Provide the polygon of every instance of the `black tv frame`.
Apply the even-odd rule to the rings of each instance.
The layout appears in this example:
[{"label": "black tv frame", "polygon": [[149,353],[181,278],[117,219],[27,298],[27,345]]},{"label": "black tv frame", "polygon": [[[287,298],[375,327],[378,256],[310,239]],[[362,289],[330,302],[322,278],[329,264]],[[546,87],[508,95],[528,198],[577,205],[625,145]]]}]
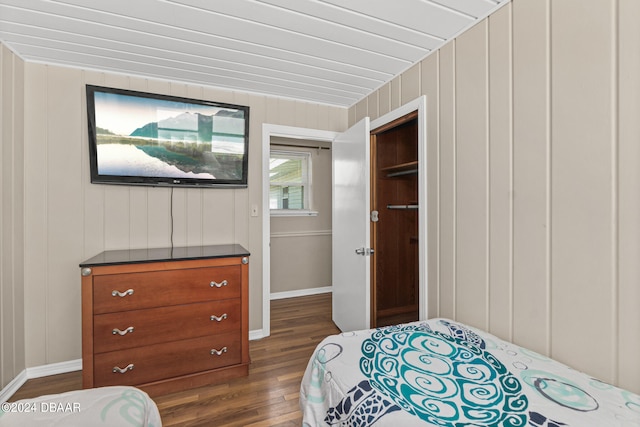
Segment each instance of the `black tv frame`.
[{"label": "black tv frame", "polygon": [[[86,93],[90,170],[91,182],[97,184],[129,185],[138,186],[160,186],[210,188],[246,188],[248,184],[249,121],[249,107],[239,105],[182,97],[92,85],[86,85]],[[118,175],[100,174],[98,167],[98,135],[97,131],[95,97],[96,92],[126,96],[152,100],[166,102],[168,109],[177,103],[190,104],[205,108],[209,107],[242,111],[244,115],[244,145],[241,164],[241,176],[236,179],[215,178],[211,179],[205,178],[174,177],[168,176]]]}]

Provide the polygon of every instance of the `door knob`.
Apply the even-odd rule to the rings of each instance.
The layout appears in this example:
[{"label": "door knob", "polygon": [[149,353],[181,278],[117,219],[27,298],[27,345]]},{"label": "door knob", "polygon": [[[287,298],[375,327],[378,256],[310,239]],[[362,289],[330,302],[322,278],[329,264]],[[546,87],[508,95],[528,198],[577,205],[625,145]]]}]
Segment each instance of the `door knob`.
[{"label": "door knob", "polygon": [[374,253],[374,249],[372,248],[366,248],[362,247],[355,250],[355,253],[359,255],[368,256],[372,255]]}]

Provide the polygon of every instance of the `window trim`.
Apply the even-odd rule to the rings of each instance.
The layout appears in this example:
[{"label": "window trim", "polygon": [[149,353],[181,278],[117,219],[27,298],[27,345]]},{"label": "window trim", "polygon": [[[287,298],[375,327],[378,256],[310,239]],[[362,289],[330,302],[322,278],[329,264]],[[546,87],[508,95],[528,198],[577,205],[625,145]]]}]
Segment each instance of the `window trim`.
[{"label": "window trim", "polygon": [[[279,217],[307,216],[317,216],[318,212],[312,209],[311,203],[313,199],[312,196],[313,189],[312,180],[312,151],[303,150],[299,151],[275,149],[271,148],[269,154],[269,160],[271,160],[273,154],[279,155],[285,157],[289,156],[306,159],[306,184],[303,184],[304,190],[304,198],[303,203],[308,207],[305,209],[270,209],[270,216]],[[268,183],[271,187],[271,182]]]}]

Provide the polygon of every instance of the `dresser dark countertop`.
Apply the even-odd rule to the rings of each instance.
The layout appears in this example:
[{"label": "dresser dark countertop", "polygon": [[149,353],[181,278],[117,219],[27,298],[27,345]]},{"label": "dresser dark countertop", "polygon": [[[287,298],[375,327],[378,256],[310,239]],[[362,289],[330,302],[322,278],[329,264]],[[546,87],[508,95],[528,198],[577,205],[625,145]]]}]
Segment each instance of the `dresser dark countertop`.
[{"label": "dresser dark countertop", "polygon": [[184,247],[119,250],[113,250],[105,251],[79,264],[80,267],[90,267],[112,265],[171,261],[222,258],[249,256],[250,254],[245,248],[238,244],[225,244],[221,245],[193,246]]}]

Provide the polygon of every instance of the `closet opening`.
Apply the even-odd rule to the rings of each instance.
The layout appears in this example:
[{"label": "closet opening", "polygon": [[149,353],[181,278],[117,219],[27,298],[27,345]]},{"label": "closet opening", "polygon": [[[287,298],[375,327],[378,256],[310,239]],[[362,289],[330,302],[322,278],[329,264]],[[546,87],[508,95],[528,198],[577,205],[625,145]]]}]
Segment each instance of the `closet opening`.
[{"label": "closet opening", "polygon": [[418,160],[418,112],[416,111],[371,131],[371,242],[374,249],[371,261],[371,327],[379,327],[419,320],[419,225]]}]

